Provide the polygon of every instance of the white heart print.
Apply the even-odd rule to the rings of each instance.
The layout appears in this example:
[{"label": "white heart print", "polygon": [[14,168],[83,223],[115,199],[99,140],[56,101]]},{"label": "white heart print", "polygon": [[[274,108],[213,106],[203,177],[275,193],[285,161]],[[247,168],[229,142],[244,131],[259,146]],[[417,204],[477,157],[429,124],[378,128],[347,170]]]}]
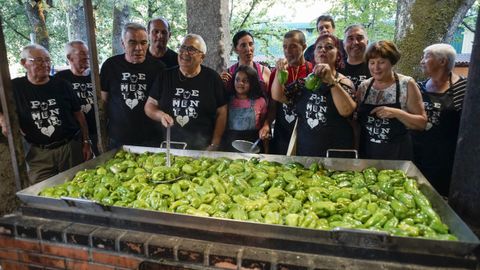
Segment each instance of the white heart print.
[{"label": "white heart print", "polygon": [[55,130],[56,129],[52,126],[47,126],[49,127],[42,127],[41,129],[41,133],[49,137],[52,135]]},{"label": "white heart print", "polygon": [[87,104],[85,105],[81,105],[81,111],[85,113],[86,115],[92,108],[91,104]]},{"label": "white heart print", "polygon": [[307,118],[307,122],[309,126],[313,129],[315,127],[319,124],[319,120],[317,119],[313,119],[309,118],[308,120]]},{"label": "white heart print", "polygon": [[292,123],[295,119],[295,116],[293,115],[285,115],[285,119],[288,123]]},{"label": "white heart print", "polygon": [[130,107],[130,109],[133,109],[137,104],[138,106],[138,100],[136,99],[126,99],[125,102],[128,107]]},{"label": "white heart print", "polygon": [[189,117],[187,116],[178,116],[177,115],[176,120],[182,127],[189,122]]}]

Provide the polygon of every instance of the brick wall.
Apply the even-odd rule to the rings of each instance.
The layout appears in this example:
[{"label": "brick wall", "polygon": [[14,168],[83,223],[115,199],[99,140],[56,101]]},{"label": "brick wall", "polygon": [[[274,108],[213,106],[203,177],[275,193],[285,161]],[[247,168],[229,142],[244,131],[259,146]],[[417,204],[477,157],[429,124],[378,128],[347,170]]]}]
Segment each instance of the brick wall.
[{"label": "brick wall", "polygon": [[[171,270],[198,269],[295,270],[362,269],[368,270],[375,269],[438,269],[438,263],[434,266],[364,259],[327,255],[301,253],[228,244],[150,233],[99,226],[26,216],[15,214],[0,218],[0,270],[37,269],[51,270],[56,269],[121,270],[134,269],[145,270],[162,269]],[[477,261],[469,261],[446,266],[457,269],[480,269]],[[440,260],[439,264],[444,265]]]},{"label": "brick wall", "polygon": [[98,270],[155,269],[169,269],[173,270],[186,269],[285,269],[313,269],[315,256],[306,254],[286,252],[276,252],[267,249],[249,248],[238,246],[149,233],[76,223],[17,215],[11,215],[0,218],[0,265],[4,270],[17,269],[89,269]]}]

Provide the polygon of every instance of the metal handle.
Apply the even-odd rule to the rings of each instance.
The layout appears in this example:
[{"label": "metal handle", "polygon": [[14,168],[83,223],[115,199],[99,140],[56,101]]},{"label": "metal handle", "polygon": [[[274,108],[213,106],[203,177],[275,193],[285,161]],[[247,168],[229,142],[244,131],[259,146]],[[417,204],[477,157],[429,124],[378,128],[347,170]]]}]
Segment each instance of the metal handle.
[{"label": "metal handle", "polygon": [[354,149],[328,149],[326,152],[326,157],[329,158],[330,154],[330,152],[337,152],[350,153],[354,153],[355,159],[358,159],[358,151]]},{"label": "metal handle", "polygon": [[[187,143],[185,142],[170,141],[170,145],[182,145],[182,147],[180,148],[174,148],[176,149],[180,149],[185,150],[187,146]],[[166,143],[167,143],[166,141],[162,141],[160,145],[160,148],[166,148]]]},{"label": "metal handle", "polygon": [[167,167],[171,167],[170,151],[171,135],[171,130],[170,126],[167,127],[166,136],[166,162]]}]

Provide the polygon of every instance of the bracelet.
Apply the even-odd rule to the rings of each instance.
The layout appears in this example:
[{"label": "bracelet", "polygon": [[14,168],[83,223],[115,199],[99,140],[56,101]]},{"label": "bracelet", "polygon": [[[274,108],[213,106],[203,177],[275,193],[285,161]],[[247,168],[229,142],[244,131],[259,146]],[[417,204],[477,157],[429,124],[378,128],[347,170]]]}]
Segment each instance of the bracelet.
[{"label": "bracelet", "polygon": [[83,143],[86,144],[92,144],[92,141],[89,139],[85,140],[83,140]]}]

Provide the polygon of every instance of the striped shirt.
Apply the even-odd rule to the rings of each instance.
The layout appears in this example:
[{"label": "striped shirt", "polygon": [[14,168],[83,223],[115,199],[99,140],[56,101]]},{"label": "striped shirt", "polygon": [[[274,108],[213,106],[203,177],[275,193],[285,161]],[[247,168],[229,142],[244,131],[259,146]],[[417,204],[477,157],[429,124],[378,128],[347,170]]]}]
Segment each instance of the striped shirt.
[{"label": "striped shirt", "polygon": [[458,111],[462,110],[463,106],[463,102],[465,95],[467,83],[467,81],[464,77],[460,76],[460,78],[457,82],[453,84],[449,90],[453,92],[453,104],[456,111]]}]

